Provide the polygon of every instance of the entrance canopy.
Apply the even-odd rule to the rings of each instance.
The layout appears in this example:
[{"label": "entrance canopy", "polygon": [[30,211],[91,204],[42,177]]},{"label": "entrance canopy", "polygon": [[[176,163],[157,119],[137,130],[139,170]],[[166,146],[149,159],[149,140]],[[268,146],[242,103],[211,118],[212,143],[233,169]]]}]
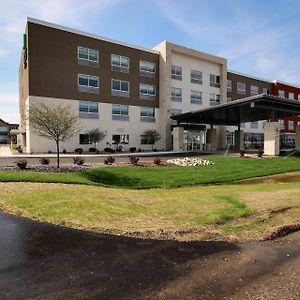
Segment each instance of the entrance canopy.
[{"label": "entrance canopy", "polygon": [[300,101],[284,99],[279,97],[262,94],[249,97],[223,104],[218,105],[210,108],[189,112],[170,117],[179,124],[189,123],[198,124],[232,125],[238,126],[243,123],[265,120],[275,121],[277,119],[298,115],[300,115]]}]

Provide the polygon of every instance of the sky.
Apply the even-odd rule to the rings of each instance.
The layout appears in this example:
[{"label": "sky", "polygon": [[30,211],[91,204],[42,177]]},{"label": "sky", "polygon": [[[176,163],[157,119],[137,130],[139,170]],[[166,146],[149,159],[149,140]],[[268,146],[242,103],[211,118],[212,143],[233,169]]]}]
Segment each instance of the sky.
[{"label": "sky", "polygon": [[0,0],[0,118],[9,122],[19,122],[18,89],[18,68],[22,44],[22,37],[25,27],[27,16],[130,43],[148,48],[152,48],[161,42],[166,40],[198,50],[227,58],[229,69],[271,80],[279,80],[300,85],[300,57],[299,53],[300,45],[300,0],[144,0],[48,0],[44,1],[36,0]]}]

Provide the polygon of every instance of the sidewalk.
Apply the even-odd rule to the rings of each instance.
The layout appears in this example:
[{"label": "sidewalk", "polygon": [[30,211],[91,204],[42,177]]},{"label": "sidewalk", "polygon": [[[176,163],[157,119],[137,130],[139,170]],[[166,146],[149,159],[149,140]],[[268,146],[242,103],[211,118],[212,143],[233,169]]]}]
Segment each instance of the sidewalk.
[{"label": "sidewalk", "polygon": [[1,145],[0,148],[0,157],[11,157],[13,156],[12,152],[9,147],[10,146],[5,145]]}]

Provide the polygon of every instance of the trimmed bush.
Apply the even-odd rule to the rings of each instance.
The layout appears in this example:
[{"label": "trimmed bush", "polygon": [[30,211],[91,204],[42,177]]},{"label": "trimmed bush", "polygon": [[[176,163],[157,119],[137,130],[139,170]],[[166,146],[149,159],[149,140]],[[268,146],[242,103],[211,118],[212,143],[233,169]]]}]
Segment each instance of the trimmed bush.
[{"label": "trimmed bush", "polygon": [[66,152],[65,148],[62,152],[63,154],[67,154],[67,150]]},{"label": "trimmed bush", "polygon": [[135,152],[137,150],[136,147],[130,147],[129,150],[131,153]]},{"label": "trimmed bush", "polygon": [[79,154],[82,154],[83,153],[83,149],[81,148],[77,148],[73,151]]},{"label": "trimmed bush", "polygon": [[16,164],[17,164],[17,167],[21,170],[22,170],[26,169],[28,161],[27,163],[27,160],[23,159],[24,160],[18,160]]},{"label": "trimmed bush", "polygon": [[104,152],[113,153],[116,151],[111,148],[107,147],[105,149],[104,147]]},{"label": "trimmed bush", "polygon": [[73,160],[74,164],[79,165],[83,165],[85,161],[83,158],[79,157],[74,157]]},{"label": "trimmed bush", "polygon": [[90,149],[89,147],[89,152],[92,152],[94,153],[98,150],[96,148],[92,147]]},{"label": "trimmed bush", "polygon": [[155,165],[160,165],[161,163],[161,159],[158,157],[156,157],[153,162],[154,162]]},{"label": "trimmed bush", "polygon": [[258,149],[257,153],[257,157],[262,157],[264,153],[263,149]]},{"label": "trimmed bush", "polygon": [[50,159],[46,157],[41,157],[39,160],[42,165],[49,165],[50,163]]},{"label": "trimmed bush", "polygon": [[130,156],[129,157],[129,162],[134,165],[138,165],[137,164],[139,160],[139,156],[136,156],[132,155]]}]

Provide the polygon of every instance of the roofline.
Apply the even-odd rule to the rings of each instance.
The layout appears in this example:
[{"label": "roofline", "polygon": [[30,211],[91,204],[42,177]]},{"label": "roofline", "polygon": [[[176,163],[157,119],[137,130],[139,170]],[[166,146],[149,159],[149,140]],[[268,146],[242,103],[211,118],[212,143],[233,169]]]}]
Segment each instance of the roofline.
[{"label": "roofline", "polygon": [[229,69],[228,68],[227,73],[231,73],[242,76],[252,79],[253,79],[265,82],[272,83],[275,81],[273,80],[272,80],[265,79],[258,77],[247,74],[241,72],[235,71]]},{"label": "roofline", "polygon": [[5,121],[1,118],[0,117],[0,121],[1,121],[6,124],[9,125],[11,124]]},{"label": "roofline", "polygon": [[292,87],[299,88],[300,90],[300,85],[293,84],[285,82],[278,80],[274,80],[273,83],[277,83],[285,85]]},{"label": "roofline", "polygon": [[155,54],[159,54],[159,52],[153,49],[141,47],[120,41],[108,38],[98,35],[89,33],[75,29],[63,26],[49,22],[40,20],[38,19],[27,17],[27,23],[32,23],[45,26],[56,29],[88,37],[108,42],[135,49],[142,51],[151,53]]}]

